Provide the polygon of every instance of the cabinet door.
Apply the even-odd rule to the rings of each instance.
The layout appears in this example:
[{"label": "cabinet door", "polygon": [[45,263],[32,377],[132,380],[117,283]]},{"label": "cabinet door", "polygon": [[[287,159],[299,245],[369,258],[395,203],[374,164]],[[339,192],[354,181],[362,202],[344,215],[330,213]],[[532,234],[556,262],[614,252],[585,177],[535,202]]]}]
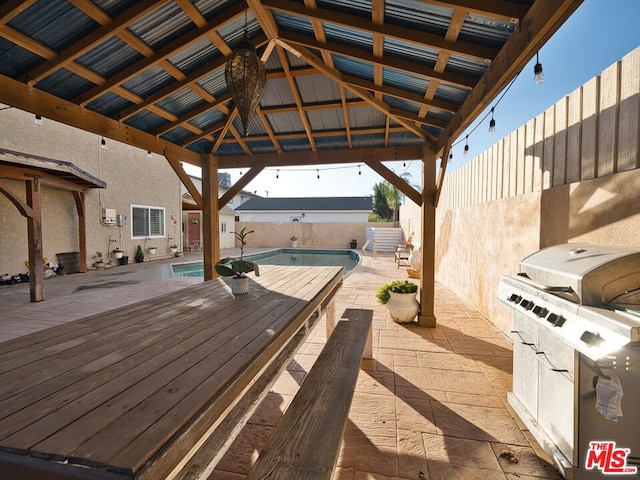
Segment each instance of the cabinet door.
[{"label": "cabinet door", "polygon": [[538,404],[538,360],[536,357],[536,350],[538,342],[538,326],[535,322],[518,312],[514,315],[513,343],[513,393],[529,412],[534,419],[537,418]]},{"label": "cabinet door", "polygon": [[575,464],[574,452],[575,418],[575,388],[574,379],[575,363],[577,354],[574,349],[563,341],[559,336],[545,328],[541,328],[539,334],[539,351],[537,355],[539,363],[538,373],[539,387],[538,421],[541,427],[558,447],[567,460]]}]

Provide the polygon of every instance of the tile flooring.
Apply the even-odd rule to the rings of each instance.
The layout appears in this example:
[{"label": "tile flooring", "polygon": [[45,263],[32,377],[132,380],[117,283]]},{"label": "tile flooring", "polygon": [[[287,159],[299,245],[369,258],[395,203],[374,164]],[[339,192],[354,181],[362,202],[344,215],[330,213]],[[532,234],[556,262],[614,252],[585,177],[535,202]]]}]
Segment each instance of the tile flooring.
[{"label": "tile flooring", "polygon": [[[374,358],[363,362],[346,429],[334,480],[509,480],[560,479],[554,468],[507,404],[506,395],[511,388],[511,340],[440,284],[436,285],[436,329],[429,329],[397,324],[390,320],[385,307],[376,303],[374,293],[382,282],[406,277],[405,269],[398,270],[393,256],[366,256],[359,267],[346,279],[337,299],[338,316],[346,307],[374,309]],[[160,294],[194,283],[198,279],[173,279],[168,272],[169,260],[162,260],[45,281],[46,301],[31,305],[28,300],[28,285],[0,287],[0,341],[39,329]],[[268,439],[279,417],[291,400],[325,342],[324,322],[319,322],[288,368],[281,376],[227,453],[210,476],[208,480],[242,480]],[[202,253],[188,251],[182,261],[197,259]]]}]

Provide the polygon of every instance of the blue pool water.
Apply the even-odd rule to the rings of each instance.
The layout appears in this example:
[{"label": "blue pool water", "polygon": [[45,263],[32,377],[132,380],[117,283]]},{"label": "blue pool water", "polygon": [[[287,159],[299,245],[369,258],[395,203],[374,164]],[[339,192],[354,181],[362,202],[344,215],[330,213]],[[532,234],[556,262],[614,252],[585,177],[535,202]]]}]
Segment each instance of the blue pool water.
[{"label": "blue pool water", "polygon": [[[357,253],[347,250],[330,250],[286,249],[280,249],[272,251],[244,257],[245,259],[250,260],[260,265],[314,266],[344,266],[346,276],[359,262],[359,257]],[[172,265],[174,275],[178,277],[203,277],[203,262],[179,264]]]}]

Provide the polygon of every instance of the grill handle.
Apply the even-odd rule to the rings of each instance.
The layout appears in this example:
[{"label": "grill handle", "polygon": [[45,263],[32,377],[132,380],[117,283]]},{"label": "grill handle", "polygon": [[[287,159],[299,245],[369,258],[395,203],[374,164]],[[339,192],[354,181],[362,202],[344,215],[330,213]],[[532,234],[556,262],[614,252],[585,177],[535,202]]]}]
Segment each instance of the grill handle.
[{"label": "grill handle", "polygon": [[519,273],[512,276],[514,278],[540,290],[547,292],[553,292],[574,293],[573,289],[568,286],[550,286],[542,284],[531,279],[524,273]]}]

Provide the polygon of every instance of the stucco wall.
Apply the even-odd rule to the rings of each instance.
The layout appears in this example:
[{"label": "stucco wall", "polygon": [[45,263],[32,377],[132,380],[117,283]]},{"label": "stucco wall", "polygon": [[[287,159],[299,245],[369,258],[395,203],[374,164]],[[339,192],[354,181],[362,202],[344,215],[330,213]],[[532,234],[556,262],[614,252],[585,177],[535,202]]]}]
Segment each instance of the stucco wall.
[{"label": "stucco wall", "polygon": [[298,236],[298,247],[339,248],[349,248],[350,241],[355,238],[357,242],[357,248],[361,248],[365,240],[366,234],[366,227],[377,227],[394,226],[390,223],[370,223],[366,222],[356,223],[322,222],[236,222],[236,229],[246,228],[255,232],[248,237],[248,246],[255,247],[271,247],[278,248],[290,246],[290,236]]},{"label": "stucco wall", "polygon": [[[132,204],[165,208],[166,235],[147,242],[147,246],[152,243],[158,248],[157,258],[168,255],[168,243],[181,243],[180,222],[181,201],[179,180],[164,157],[156,155],[149,159],[144,151],[106,138],[107,150],[100,149],[100,137],[44,118],[42,126],[35,126],[33,114],[12,108],[0,111],[0,147],[49,158],[67,161],[107,183],[107,189],[92,189],[85,196],[87,228],[87,264],[93,264],[91,257],[97,250],[106,253],[118,245],[126,251],[132,262],[136,245],[145,243],[143,239],[131,239],[130,209]],[[43,255],[55,263],[58,252],[78,251],[78,215],[70,192],[43,187]],[[4,195],[0,195],[0,272],[16,273],[27,271],[24,262],[28,256],[26,220]],[[125,214],[127,218],[125,228],[101,225],[101,211],[103,207],[116,209],[117,213]],[[2,185],[16,192],[24,199],[24,185],[20,182],[0,179]],[[174,212],[178,221],[176,227],[172,228],[171,216]],[[109,246],[109,235],[117,241]]]}]

